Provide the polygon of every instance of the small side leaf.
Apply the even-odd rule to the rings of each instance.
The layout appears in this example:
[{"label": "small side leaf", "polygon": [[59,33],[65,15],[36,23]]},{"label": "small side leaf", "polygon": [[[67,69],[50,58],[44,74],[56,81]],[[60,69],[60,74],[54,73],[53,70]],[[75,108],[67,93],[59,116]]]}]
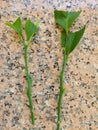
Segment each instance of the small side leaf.
[{"label": "small side leaf", "polygon": [[84,33],[85,29],[85,25],[83,28],[76,32],[69,32],[68,36],[66,36],[65,32],[63,29],[61,37],[62,43],[62,45],[65,49],[67,55],[68,55],[75,49],[79,42]]},{"label": "small side leaf", "polygon": [[27,40],[28,41],[30,41],[33,35],[36,33],[37,29],[36,25],[31,22],[30,19],[26,21],[25,25],[25,29]]},{"label": "small side leaf", "polygon": [[65,46],[66,54],[68,55],[72,52],[70,51],[71,49],[72,44],[74,44],[73,42],[75,35],[75,33],[69,32],[68,37],[66,37],[66,42]]},{"label": "small side leaf", "polygon": [[20,17],[19,16],[13,24],[9,23],[11,22],[6,22],[6,26],[7,25],[12,28],[18,33],[21,38],[22,36],[22,25]]},{"label": "small side leaf", "polygon": [[64,52],[65,50],[67,55],[69,54],[72,43],[73,43],[74,35],[72,32],[69,32],[68,36],[66,36],[66,33],[64,29],[63,30],[61,34],[61,39],[62,47],[64,48]]},{"label": "small side leaf", "polygon": [[56,10],[54,11],[55,19],[56,23],[60,25],[60,26],[64,28],[62,29],[65,29],[67,35],[68,33],[68,32],[73,23],[76,19],[77,17],[78,19],[78,17],[81,12],[82,11],[72,12],[67,12],[60,10]]},{"label": "small side leaf", "polygon": [[78,44],[82,37],[84,33],[85,29],[86,26],[83,27],[83,28],[73,34],[75,35],[73,41],[73,42],[70,49],[70,53],[73,51]]}]

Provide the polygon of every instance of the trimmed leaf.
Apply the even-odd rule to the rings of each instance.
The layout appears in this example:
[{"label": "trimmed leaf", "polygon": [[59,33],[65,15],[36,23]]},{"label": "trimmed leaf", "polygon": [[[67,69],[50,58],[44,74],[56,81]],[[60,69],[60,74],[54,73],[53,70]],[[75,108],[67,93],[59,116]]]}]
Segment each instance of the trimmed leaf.
[{"label": "trimmed leaf", "polygon": [[19,16],[13,24],[9,23],[11,22],[6,22],[6,26],[7,25],[12,28],[18,33],[21,38],[22,36],[22,25],[20,17]]},{"label": "trimmed leaf", "polygon": [[7,25],[12,28],[14,29],[13,24],[11,24],[11,23],[7,21],[6,24]]},{"label": "trimmed leaf", "polygon": [[28,41],[30,41],[33,35],[36,33],[37,29],[36,25],[33,24],[30,20],[30,19],[26,21],[25,25],[25,29],[27,40]]},{"label": "trimmed leaf", "polygon": [[73,23],[76,19],[77,17],[78,19],[78,17],[81,12],[82,11],[74,12],[67,12],[59,10],[55,10],[54,12],[55,18],[56,23],[63,27],[68,35],[68,30],[69,30]]},{"label": "trimmed leaf", "polygon": [[68,12],[63,11],[59,10],[61,11],[56,10],[54,11],[55,19],[56,23],[63,27],[66,31],[68,27],[67,26],[66,21],[68,14]]},{"label": "trimmed leaf", "polygon": [[85,25],[83,28],[76,32],[69,32],[68,36],[64,35],[65,33],[64,29],[62,32],[61,38],[62,42],[62,46],[66,49],[66,54],[68,55],[75,49],[79,42],[84,33],[85,29]]}]

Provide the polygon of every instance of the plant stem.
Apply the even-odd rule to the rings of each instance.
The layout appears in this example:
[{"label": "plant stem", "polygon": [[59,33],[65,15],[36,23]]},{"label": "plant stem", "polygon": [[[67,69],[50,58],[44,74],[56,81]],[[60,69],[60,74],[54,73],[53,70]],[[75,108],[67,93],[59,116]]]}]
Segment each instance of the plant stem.
[{"label": "plant stem", "polygon": [[60,91],[59,95],[58,108],[58,120],[57,125],[58,123],[57,128],[57,130],[60,130],[61,116],[61,109],[62,103],[63,95],[65,91],[65,89],[63,85],[64,72],[66,65],[68,56],[67,58],[66,54],[64,50],[64,56],[62,69],[60,75]]},{"label": "plant stem", "polygon": [[25,67],[25,72],[28,86],[27,90],[27,94],[29,101],[30,109],[32,121],[33,126],[34,125],[35,119],[34,110],[32,102],[32,93],[31,95],[32,89],[32,80],[29,73],[28,64],[28,47],[25,43],[24,48],[24,53]]}]

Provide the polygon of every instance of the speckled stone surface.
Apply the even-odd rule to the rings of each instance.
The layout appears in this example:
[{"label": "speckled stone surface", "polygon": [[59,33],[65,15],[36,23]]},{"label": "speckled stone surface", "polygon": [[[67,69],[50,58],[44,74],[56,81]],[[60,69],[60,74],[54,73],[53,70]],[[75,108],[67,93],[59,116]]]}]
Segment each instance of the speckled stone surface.
[{"label": "speckled stone surface", "polygon": [[[53,12],[54,8],[72,11],[81,9],[82,12],[79,18],[76,22],[77,23],[72,29],[73,31],[78,29],[87,22],[87,25],[85,33],[80,43],[80,44],[70,57],[65,73],[65,78],[64,80],[67,91],[63,98],[62,113],[62,120],[61,124],[62,128],[61,130],[98,130],[98,104],[97,100],[98,94],[98,5],[97,0],[53,0],[55,1],[47,0],[0,0],[0,130],[56,130],[57,126],[56,124],[57,120],[57,107],[59,88],[59,75],[62,65],[62,56],[63,58],[62,50],[60,42],[60,30],[56,24],[55,24]],[[32,41],[31,47],[29,50],[29,66],[31,74],[34,77],[35,81],[32,87],[32,97],[34,105],[36,120],[35,126],[32,126],[31,121],[28,103],[28,99],[26,95],[26,90],[27,86],[25,76],[24,64],[23,53],[23,49],[19,38],[15,32],[4,24],[7,21],[13,21],[20,16],[24,22],[28,17],[33,21],[40,20],[39,28],[38,32]]]}]

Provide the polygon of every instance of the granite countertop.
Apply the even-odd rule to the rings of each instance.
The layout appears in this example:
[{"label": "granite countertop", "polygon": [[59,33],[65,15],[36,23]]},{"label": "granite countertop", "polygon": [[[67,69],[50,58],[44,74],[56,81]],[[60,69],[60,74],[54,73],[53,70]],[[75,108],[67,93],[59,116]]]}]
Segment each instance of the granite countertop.
[{"label": "granite countertop", "polygon": [[[77,30],[87,22],[87,25],[85,33],[80,43],[80,44],[70,57],[65,73],[65,77],[64,80],[67,91],[63,98],[62,111],[62,123],[61,121],[62,130],[97,130],[98,128],[97,102],[98,90],[98,4],[97,0],[53,0],[55,1],[47,0],[0,0],[0,130],[56,130],[57,116],[57,105],[59,89],[59,75],[62,65],[62,61],[63,55],[61,46],[60,41],[60,29],[56,26],[53,13],[54,9],[59,9],[71,11],[82,10],[82,12],[73,30]],[[28,99],[26,94],[26,90],[27,86],[26,82],[24,66],[23,49],[19,38],[15,32],[4,24],[7,21],[13,21],[20,16],[24,22],[28,17],[33,21],[39,20],[40,22],[38,31],[35,37],[33,38],[31,46],[29,50],[29,64],[30,72],[31,76],[33,76],[35,80],[32,86],[32,96],[34,105],[36,120],[35,126],[32,126],[28,104]]]}]

